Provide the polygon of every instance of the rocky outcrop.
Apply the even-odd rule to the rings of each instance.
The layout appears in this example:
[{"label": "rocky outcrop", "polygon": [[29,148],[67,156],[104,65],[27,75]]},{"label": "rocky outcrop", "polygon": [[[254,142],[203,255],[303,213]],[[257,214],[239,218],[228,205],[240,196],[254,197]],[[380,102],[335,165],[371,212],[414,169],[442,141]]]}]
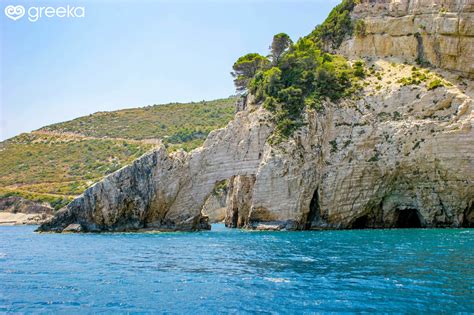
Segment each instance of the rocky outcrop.
[{"label": "rocky outcrop", "polygon": [[249,103],[226,128],[212,132],[203,147],[188,153],[180,152],[168,155],[164,148],[148,154],[96,184],[56,215],[54,219],[42,225],[39,231],[62,231],[73,223],[71,231],[121,231],[149,229],[158,230],[196,230],[209,228],[208,218],[202,213],[217,184],[227,179],[226,226],[256,229],[313,229],[472,226],[474,197],[474,152],[473,99],[454,86],[428,90],[424,84],[403,86],[394,82],[410,70],[411,66],[393,65],[380,60],[375,66],[384,74],[384,89],[374,88],[369,82],[359,97],[345,100],[337,104],[326,103],[322,111],[306,111],[307,125],[299,130],[292,138],[277,145],[270,145],[268,141],[273,129],[271,114],[257,105]]},{"label": "rocky outcrop", "polygon": [[[272,214],[274,221],[286,221],[293,226],[313,229],[365,227],[404,227],[406,223],[398,218],[407,211],[414,212],[420,222],[412,225],[422,227],[449,226],[461,226],[467,224],[464,212],[471,207],[474,199],[474,153],[474,134],[472,128],[472,99],[444,88],[431,93],[418,88],[404,87],[387,95],[381,94],[333,108],[327,108],[325,114],[308,113],[309,126],[301,131],[297,137],[278,150],[268,148],[264,155],[265,165],[259,171],[253,192],[252,207]],[[466,108],[467,115],[456,116]]]},{"label": "rocky outcrop", "polygon": [[256,178],[255,175],[247,175],[245,176],[241,175],[231,177],[229,181],[229,185],[228,189],[230,193],[228,195],[225,221],[225,225],[232,228],[241,227],[249,226],[250,213],[252,205],[252,198],[253,190]]},{"label": "rocky outcrop", "polygon": [[362,0],[360,4],[356,5],[352,13],[353,20],[363,20],[365,25],[365,31],[344,42],[338,51],[343,54],[352,58],[356,58],[360,56],[389,57],[398,57],[409,62],[415,62],[428,63],[437,67],[456,72],[467,77],[474,78],[474,0]]},{"label": "rocky outcrop", "polygon": [[0,225],[7,225],[40,224],[53,217],[54,210],[47,204],[29,200],[16,196],[12,196],[8,197],[0,198]]},{"label": "rocky outcrop", "polygon": [[217,183],[236,175],[254,174],[261,160],[264,145],[272,130],[268,113],[260,109],[254,112],[246,111],[238,113],[233,121],[224,129],[215,131],[210,134],[202,147],[187,154],[182,151],[169,155],[164,147],[143,156],[130,165],[118,171],[86,190],[84,194],[59,211],[54,218],[40,227],[38,231],[62,231],[71,224],[80,224],[83,232],[112,231],[159,230],[180,230],[189,231],[210,228],[207,217],[202,214],[202,208]]}]

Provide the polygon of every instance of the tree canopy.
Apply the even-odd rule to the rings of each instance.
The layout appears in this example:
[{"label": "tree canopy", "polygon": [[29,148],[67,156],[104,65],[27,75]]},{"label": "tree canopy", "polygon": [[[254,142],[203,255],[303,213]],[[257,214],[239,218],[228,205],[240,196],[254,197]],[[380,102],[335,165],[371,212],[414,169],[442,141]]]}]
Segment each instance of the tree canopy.
[{"label": "tree canopy", "polygon": [[238,92],[245,92],[247,88],[249,82],[251,78],[253,78],[258,70],[263,68],[271,62],[267,58],[257,53],[250,53],[241,57],[234,63],[233,68],[233,72],[230,73],[234,78],[234,83]]},{"label": "tree canopy", "polygon": [[351,20],[350,14],[356,4],[360,3],[360,0],[344,0],[332,10],[325,21],[320,25],[319,25],[307,36],[316,43],[317,43],[320,48],[325,49],[337,49],[346,37],[352,35],[354,28],[353,22]]},{"label": "tree canopy", "polygon": [[290,37],[285,33],[281,33],[274,35],[272,43],[270,47],[272,59],[272,64],[274,65],[278,64],[279,61],[281,56],[291,45],[293,43]]}]

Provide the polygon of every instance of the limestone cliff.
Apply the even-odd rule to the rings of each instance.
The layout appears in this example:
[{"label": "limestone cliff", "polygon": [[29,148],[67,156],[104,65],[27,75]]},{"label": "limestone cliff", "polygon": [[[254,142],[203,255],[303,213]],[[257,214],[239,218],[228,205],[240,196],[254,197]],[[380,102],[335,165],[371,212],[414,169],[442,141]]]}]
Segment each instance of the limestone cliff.
[{"label": "limestone cliff", "polygon": [[131,165],[120,170],[88,189],[83,195],[72,202],[64,209],[60,210],[53,220],[42,225],[39,231],[61,231],[71,224],[79,224],[82,231],[122,231],[146,229],[159,230],[188,230],[209,229],[208,218],[202,215],[201,210],[216,184],[233,176],[254,174],[261,160],[264,145],[272,129],[270,123],[265,123],[269,115],[261,110],[251,113],[246,111],[238,113],[235,118],[226,128],[215,131],[210,134],[202,147],[187,154],[182,151],[169,155],[164,147],[140,158]]},{"label": "limestone cliff", "polygon": [[352,13],[353,20],[362,20],[362,31],[344,42],[338,52],[351,57],[366,56],[383,57],[398,57],[410,62],[416,61],[429,64],[458,73],[474,79],[474,0],[361,0],[360,4],[356,5]]},{"label": "limestone cliff", "polygon": [[419,222],[413,222],[414,226],[432,227],[437,226],[459,226],[472,224],[472,211],[474,195],[474,160],[473,103],[471,98],[454,88],[441,88],[429,92],[423,87],[392,87],[355,101],[345,101],[339,105],[327,104],[324,113],[308,112],[308,126],[304,128],[290,141],[277,148],[267,146],[249,200],[251,208],[249,219],[250,226],[258,229],[261,221],[273,221],[281,228],[318,228],[385,227],[400,227],[407,223],[402,217],[409,211],[415,214]]},{"label": "limestone cliff", "polygon": [[[218,209],[222,214],[223,202],[214,200],[213,193],[226,181],[225,221],[227,226],[254,229],[319,229],[417,227],[472,227],[474,223],[474,121],[473,84],[469,78],[451,78],[452,72],[470,77],[472,73],[471,1],[410,1],[378,1],[363,1],[351,13],[366,20],[365,36],[346,40],[338,50],[350,58],[364,58],[374,75],[365,79],[359,93],[336,103],[325,101],[321,109],[304,111],[306,124],[284,142],[271,144],[269,140],[275,127],[272,115],[250,97],[238,103],[236,118],[225,128],[212,132],[202,147],[189,153],[181,152],[168,154],[163,147],[144,156],[95,185],[40,227],[40,231],[64,231],[195,230],[210,228],[207,215]],[[402,57],[410,62],[420,58],[439,68],[419,69],[397,62]],[[440,84],[407,80],[409,76],[420,75]],[[449,52],[448,45],[453,40],[456,52]],[[451,34],[447,30],[451,22],[455,25]],[[441,4],[446,11],[442,17],[439,12]],[[439,74],[446,70],[448,79]],[[425,27],[419,30],[422,19]],[[448,20],[455,14],[455,21]]]}]

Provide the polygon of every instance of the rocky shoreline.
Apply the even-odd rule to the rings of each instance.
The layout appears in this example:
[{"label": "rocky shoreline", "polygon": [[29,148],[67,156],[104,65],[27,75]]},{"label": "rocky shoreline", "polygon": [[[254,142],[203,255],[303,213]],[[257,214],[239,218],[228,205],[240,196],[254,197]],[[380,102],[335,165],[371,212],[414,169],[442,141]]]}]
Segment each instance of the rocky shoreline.
[{"label": "rocky shoreline", "polygon": [[47,221],[53,217],[54,210],[47,204],[31,201],[15,196],[9,196],[11,197],[0,198],[0,225],[38,225]]}]

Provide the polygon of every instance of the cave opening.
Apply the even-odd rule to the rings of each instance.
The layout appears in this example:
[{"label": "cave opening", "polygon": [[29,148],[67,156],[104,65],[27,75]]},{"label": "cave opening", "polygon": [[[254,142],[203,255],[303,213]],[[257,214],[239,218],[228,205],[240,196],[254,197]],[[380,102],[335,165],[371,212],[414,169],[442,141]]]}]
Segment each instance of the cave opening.
[{"label": "cave opening", "polygon": [[465,228],[474,228],[474,201],[470,206],[466,207],[466,208],[463,214],[463,219],[462,224],[461,226]]},{"label": "cave opening", "polygon": [[368,215],[364,215],[364,216],[359,217],[356,219],[354,221],[351,226],[352,229],[364,229],[368,228]]},{"label": "cave opening", "polygon": [[311,229],[312,225],[318,221],[319,221],[320,217],[319,195],[318,190],[319,189],[316,189],[311,200],[310,204],[310,208],[307,216],[305,225],[305,229]]},{"label": "cave opening", "polygon": [[406,209],[402,210],[397,210],[397,214],[394,228],[421,228],[422,226],[419,213],[418,210],[414,209]]}]

